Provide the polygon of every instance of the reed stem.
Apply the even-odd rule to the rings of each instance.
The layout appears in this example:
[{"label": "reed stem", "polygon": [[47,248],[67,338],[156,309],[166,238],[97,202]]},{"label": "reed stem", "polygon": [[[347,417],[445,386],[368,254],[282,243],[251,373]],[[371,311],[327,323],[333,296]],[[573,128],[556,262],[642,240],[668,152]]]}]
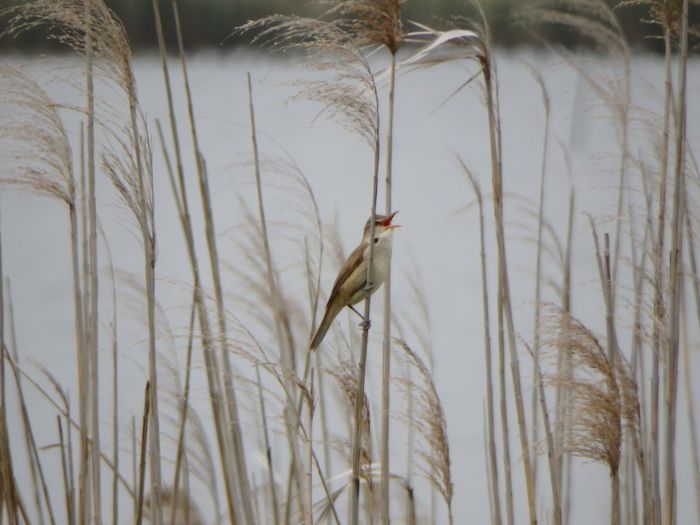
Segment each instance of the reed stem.
[{"label": "reed stem", "polygon": [[[372,288],[372,264],[374,253],[374,243],[369,243],[367,254],[367,276],[365,286],[367,296],[364,302],[363,320],[360,352],[358,364],[358,379],[357,394],[355,400],[355,408],[353,438],[350,512],[350,525],[357,525],[359,517],[360,481],[360,453],[362,446],[362,416],[365,400],[365,380],[369,330],[371,325],[370,316],[371,296],[369,292]],[[378,191],[380,150],[379,116],[377,113],[375,132],[372,190],[370,216],[372,219],[376,216]],[[375,220],[370,220],[369,239],[374,238]],[[374,94],[375,108],[379,107],[378,95],[375,87]]]},{"label": "reed stem", "polygon": [[226,325],[226,312],[224,304],[218,250],[216,240],[208,177],[200,148],[186,61],[177,0],[172,0],[172,4],[180,62],[183,75],[190,127],[200,188],[200,194],[205,221],[205,230],[215,294],[221,359],[223,366],[223,382],[231,440],[230,449],[237,478],[236,487],[240,493],[240,503],[245,521],[248,525],[254,525],[251,494],[244,443],[241,428],[238,403],[229,356],[229,349]]},{"label": "reed stem", "polygon": [[[390,438],[390,382],[391,366],[391,269],[390,267],[384,283],[384,326],[382,358],[382,412],[381,435],[381,456],[380,503],[381,521],[382,525],[388,525],[390,521],[390,508],[389,485],[391,472],[390,467],[389,442]],[[389,215],[392,211],[392,177],[393,155],[394,113],[396,78],[396,57],[395,52],[391,52],[389,96],[387,148],[385,186],[385,214]]]},{"label": "reed stem", "polygon": [[680,317],[683,279],[683,239],[684,209],[686,148],[687,89],[688,31],[688,0],[683,0],[681,18],[678,94],[676,129],[673,212],[671,226],[672,232],[669,299],[670,307],[666,377],[664,401],[666,410],[664,424],[665,430],[664,457],[665,461],[664,482],[664,502],[663,525],[673,525],[676,521],[676,476],[675,461],[679,346],[679,321]]},{"label": "reed stem", "polygon": [[[88,238],[88,254],[87,258],[89,286],[85,292],[88,298],[87,317],[86,346],[83,350],[83,354],[78,357],[80,432],[79,487],[79,524],[84,525],[88,520],[88,502],[90,497],[87,478],[89,469],[88,426],[89,422],[88,403],[96,404],[96,398],[90,394],[94,384],[89,383],[90,371],[93,364],[93,359],[97,359],[98,333],[97,218],[95,184],[96,173],[95,164],[95,121],[94,98],[92,14],[92,0],[86,0],[85,7],[86,111],[87,115],[86,138],[88,196],[87,194],[88,214],[87,234]],[[93,481],[93,492],[99,484],[99,468],[95,470]],[[96,455],[100,447],[94,447],[93,451]],[[99,506],[99,496],[95,504]],[[95,455],[91,457],[94,464]],[[97,370],[96,362],[93,370]]]},{"label": "reed stem", "polygon": [[499,301],[499,309],[503,310],[506,323],[513,386],[520,438],[522,459],[525,473],[525,480],[527,492],[529,517],[531,525],[535,525],[537,521],[536,499],[530,452],[529,448],[522,391],[520,370],[517,349],[508,275],[503,213],[503,186],[501,168],[500,134],[497,130],[499,126],[496,117],[496,99],[492,58],[488,44],[484,44],[481,58],[486,90],[487,108],[489,124],[489,135],[491,151],[491,160],[494,209],[498,255],[498,265],[499,281],[502,287],[502,294]]},{"label": "reed stem", "polygon": [[144,398],[144,407],[142,419],[142,429],[140,445],[140,457],[138,475],[139,476],[138,483],[136,506],[137,511],[135,521],[135,525],[141,525],[143,519],[144,499],[145,474],[146,462],[146,446],[148,435],[150,402],[151,398],[150,391],[150,382],[146,383]]}]

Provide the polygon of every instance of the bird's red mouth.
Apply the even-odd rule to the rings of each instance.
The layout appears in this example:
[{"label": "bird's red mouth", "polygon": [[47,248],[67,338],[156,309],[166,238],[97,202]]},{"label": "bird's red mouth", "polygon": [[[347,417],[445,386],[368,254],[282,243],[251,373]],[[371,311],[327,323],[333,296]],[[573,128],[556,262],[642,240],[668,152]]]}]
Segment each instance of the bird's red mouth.
[{"label": "bird's red mouth", "polygon": [[399,211],[395,211],[388,215],[387,218],[382,222],[382,226],[386,228],[396,228],[401,226],[397,224],[392,224],[392,221],[394,217],[398,212]]}]

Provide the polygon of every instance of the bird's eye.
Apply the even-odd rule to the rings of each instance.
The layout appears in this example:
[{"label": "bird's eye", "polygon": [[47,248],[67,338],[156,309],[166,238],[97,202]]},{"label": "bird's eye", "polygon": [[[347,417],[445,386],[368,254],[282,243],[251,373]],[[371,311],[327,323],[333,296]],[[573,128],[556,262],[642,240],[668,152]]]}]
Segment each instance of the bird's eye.
[{"label": "bird's eye", "polygon": [[375,237],[374,240],[375,245],[378,241],[379,240],[378,237]]}]

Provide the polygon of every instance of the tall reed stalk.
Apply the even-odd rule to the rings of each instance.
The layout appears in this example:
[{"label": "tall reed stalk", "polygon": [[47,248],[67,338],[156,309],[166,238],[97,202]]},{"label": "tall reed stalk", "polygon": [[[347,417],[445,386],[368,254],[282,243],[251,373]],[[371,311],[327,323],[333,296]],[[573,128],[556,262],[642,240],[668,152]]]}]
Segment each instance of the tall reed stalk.
[{"label": "tall reed stalk", "polygon": [[669,278],[670,286],[669,298],[670,308],[667,361],[667,373],[665,389],[665,439],[664,504],[663,521],[664,525],[673,525],[676,521],[676,424],[677,402],[680,318],[683,276],[683,228],[685,211],[683,207],[685,190],[686,147],[688,35],[688,0],[683,0],[681,15],[680,45],[677,111],[674,178],[674,196],[671,226],[672,236],[670,274]]},{"label": "tall reed stalk", "polygon": [[[502,524],[501,495],[498,472],[498,462],[496,438],[495,411],[492,364],[492,353],[488,286],[488,273],[485,234],[485,221],[481,188],[476,178],[463,160],[459,159],[462,172],[470,183],[477,201],[479,224],[480,267],[481,271],[484,348],[484,360],[486,380],[486,426],[485,433],[487,441],[487,466],[489,474],[490,489],[489,493],[492,499],[492,524],[497,525]],[[505,443],[504,450],[510,448]]]},{"label": "tall reed stalk", "polygon": [[[93,31],[92,0],[85,0],[85,11],[86,114],[87,122],[86,126],[87,180],[87,216],[88,222],[84,227],[87,232],[88,289],[84,292],[88,298],[87,305],[87,329],[85,337],[86,346],[78,345],[79,402],[81,429],[80,433],[79,488],[79,521],[81,525],[87,522],[89,493],[87,492],[88,458],[88,402],[92,399],[94,417],[98,415],[97,393],[90,394],[97,386],[98,350],[98,327],[99,321],[98,304],[97,233],[95,145],[95,126],[93,48]],[[95,512],[99,511],[100,492],[99,487],[99,463],[93,477],[93,492],[97,493],[95,497]],[[92,377],[92,383],[88,383],[90,370],[94,370]],[[98,422],[95,421],[92,430],[98,432]],[[96,448],[91,459],[94,465],[97,452]]]},{"label": "tall reed stalk", "polygon": [[662,141],[660,154],[658,211],[656,243],[654,253],[654,306],[651,391],[650,454],[654,523],[661,523],[661,501],[659,483],[660,476],[659,455],[659,391],[660,357],[662,350],[662,335],[666,318],[664,300],[664,281],[663,276],[666,224],[666,209],[668,178],[670,121],[672,98],[672,87],[671,68],[672,52],[670,19],[663,24],[664,40],[664,84]]},{"label": "tall reed stalk", "polygon": [[495,78],[494,64],[489,41],[490,37],[486,34],[482,41],[482,53],[480,57],[486,92],[486,107],[488,115],[492,178],[492,196],[493,200],[498,256],[498,274],[502,292],[499,296],[498,309],[503,311],[506,324],[513,387],[519,431],[522,457],[527,493],[529,518],[532,525],[537,524],[537,515],[534,482],[524,409],[519,362],[510,294],[503,216],[503,184],[501,168],[502,166],[499,124],[497,118]]},{"label": "tall reed stalk", "polygon": [[65,507],[67,523],[71,525],[75,523],[73,500],[71,492],[71,481],[69,477],[68,469],[67,465],[68,461],[66,457],[68,448],[64,436],[63,427],[61,421],[61,415],[56,416],[59,438],[59,443],[61,455],[62,478],[65,494]]},{"label": "tall reed stalk", "polygon": [[143,415],[142,420],[142,429],[140,445],[139,463],[136,506],[136,510],[135,525],[141,525],[143,517],[144,499],[145,476],[146,462],[146,448],[149,423],[149,415],[151,395],[150,394],[150,383],[147,382],[145,387]]},{"label": "tall reed stalk", "polygon": [[664,351],[664,333],[668,323],[668,309],[667,298],[668,287],[664,278],[665,233],[667,228],[668,221],[666,217],[667,199],[669,152],[670,119],[673,100],[671,73],[671,36],[669,31],[664,35],[665,51],[664,125],[661,157],[659,198],[658,211],[658,237],[655,254],[655,290],[656,294],[654,318],[654,344],[652,357],[651,428],[651,440],[654,506],[654,515],[655,523],[661,523],[662,504],[660,488],[661,471],[660,462],[659,430],[661,417],[659,408],[660,398],[660,364]]},{"label": "tall reed stalk", "polygon": [[[281,310],[281,297],[278,287],[276,274],[273,266],[262,188],[260,163],[257,139],[257,135],[251,78],[248,72],[247,80],[252,149],[253,153],[257,201],[258,207],[258,229],[261,235],[264,258],[266,279],[272,305],[277,341],[282,345],[285,338]],[[295,476],[298,490],[302,487],[301,457],[298,453],[294,437],[297,426],[301,422],[299,418],[303,396],[299,403],[296,417],[290,413],[292,399],[288,399],[287,413],[288,417],[286,422],[293,467],[289,474]],[[293,371],[295,367],[292,357],[291,346],[286,353],[281,345],[280,357],[282,364],[288,371]],[[309,356],[307,352],[303,381],[306,381],[309,368]],[[309,505],[302,510],[305,516],[312,516],[312,507]],[[304,504],[308,504],[308,498],[303,498],[300,490],[300,501]],[[310,472],[313,465],[309,462],[306,468]],[[293,383],[289,381],[288,389],[293,387]]]},{"label": "tall reed stalk", "polygon": [[[556,480],[559,486],[551,488],[558,491],[561,508],[561,518],[563,523],[569,523],[569,512],[571,508],[569,496],[571,492],[572,483],[571,474],[572,457],[567,450],[567,430],[569,423],[568,413],[569,409],[569,398],[567,390],[557,385],[556,394],[556,419],[561,423],[556,426],[555,438],[556,464]],[[573,233],[575,218],[575,190],[572,186],[569,196],[566,244],[563,265],[561,301],[561,308],[564,315],[571,315],[571,301],[573,238]],[[569,355],[565,352],[559,351],[557,358],[557,374],[566,379],[570,379],[573,372]]]},{"label": "tall reed stalk", "polygon": [[[175,156],[177,176],[177,185],[171,184],[178,205],[180,221],[184,236],[193,279],[194,297],[197,310],[210,401],[216,434],[229,514],[232,520],[237,520],[233,465],[231,461],[231,450],[230,435],[227,430],[230,426],[228,415],[224,407],[218,362],[215,352],[215,342],[210,325],[209,316],[202,287],[198,255],[195,248],[195,242],[182,158],[180,141],[173,99],[160,14],[160,1],[154,0],[154,12],[168,105],[168,112]],[[179,469],[176,468],[175,477],[179,477]],[[179,466],[177,458],[175,466]]]},{"label": "tall reed stalk", "polygon": [[156,346],[155,289],[156,241],[154,215],[152,159],[149,142],[142,137],[138,119],[138,101],[135,82],[128,54],[124,53],[122,62],[124,87],[128,98],[130,123],[132,153],[136,171],[136,180],[131,182],[131,204],[141,231],[144,256],[145,291],[147,307],[148,339],[148,360],[150,404],[150,428],[149,457],[151,492],[150,496],[151,518],[156,525],[162,524],[162,498],[161,462],[159,410],[158,405],[158,380]]},{"label": "tall reed stalk", "polygon": [[[687,321],[684,334],[683,363],[684,389],[687,402],[687,409],[689,428],[689,435],[692,452],[692,462],[696,501],[696,510],[700,516],[700,442],[698,438],[698,429],[696,415],[696,407],[692,379],[691,357],[687,333]],[[689,271],[692,278],[693,299],[695,304],[696,315],[700,320],[700,285],[697,278],[698,274],[697,258],[695,254],[695,240],[693,224],[693,215],[688,206],[689,192],[685,192],[684,197],[685,221],[687,250],[689,261]],[[694,173],[698,173],[698,166],[690,150],[690,157],[693,161]],[[686,314],[684,321],[688,320]],[[684,304],[683,299],[680,300]]]},{"label": "tall reed stalk", "polygon": [[[371,299],[370,292],[372,288],[372,263],[374,252],[374,243],[369,243],[367,254],[367,275],[365,285],[367,296],[364,302],[362,333],[358,365],[358,380],[355,407],[352,458],[352,477],[350,519],[350,525],[358,525],[359,516],[360,480],[360,461],[362,414],[365,401],[365,386],[366,364],[368,344],[368,334],[370,327],[370,311]],[[370,217],[372,218],[376,215],[379,172],[380,146],[379,137],[379,116],[377,112],[376,119],[372,184],[372,191]],[[370,239],[374,239],[375,221],[371,220],[368,234]],[[379,107],[377,92],[375,87],[374,93],[375,99],[375,107]]]},{"label": "tall reed stalk", "polygon": [[184,82],[191,135],[193,144],[200,190],[200,194],[205,222],[205,232],[215,293],[221,360],[223,364],[223,380],[231,443],[231,454],[238,482],[236,487],[240,492],[240,502],[245,520],[250,525],[254,523],[245,449],[241,428],[239,410],[234,382],[234,375],[230,364],[223,290],[215,231],[214,220],[208,181],[203,155],[200,148],[186,61],[177,1],[171,1],[175,21],[179,55]]},{"label": "tall reed stalk", "polygon": [[0,234],[0,406],[1,410],[0,417],[0,455],[2,471],[0,510],[6,505],[6,513],[10,525],[16,525],[18,521],[18,509],[20,505],[13,472],[12,459],[9,443],[7,420],[7,398],[5,364],[6,360],[5,331],[5,303],[3,285],[4,278],[2,260],[2,237]]},{"label": "tall reed stalk", "polygon": [[[533,330],[533,360],[539,364],[541,307],[542,297],[542,259],[543,245],[544,213],[546,172],[549,141],[550,117],[550,99],[541,73],[531,67],[532,74],[540,88],[544,110],[545,119],[543,143],[541,161],[537,224],[535,275],[535,288]],[[538,399],[540,392],[539,386],[541,382],[539,375],[539,367],[536,367],[533,379],[533,385],[531,397],[532,429],[532,443],[537,443],[539,439],[538,432],[538,408],[541,403]],[[532,463],[533,467],[533,482],[537,487],[537,460],[533,451]]]},{"label": "tall reed stalk", "polygon": [[533,360],[538,382],[537,386],[538,392],[537,398],[541,406],[547,453],[550,481],[550,485],[552,492],[552,522],[556,525],[561,525],[562,521],[561,490],[561,483],[559,479],[561,470],[558,468],[557,459],[558,452],[556,448],[550,421],[543,381],[540,366],[539,355],[533,351]]},{"label": "tall reed stalk", "polygon": [[[614,317],[614,300],[613,277],[611,267],[611,261],[609,235],[605,233],[604,254],[601,261],[598,243],[596,237],[596,253],[604,299],[606,327],[606,342],[607,360],[611,365],[617,362],[619,358],[619,352]],[[610,515],[610,524],[614,525],[620,522],[620,498],[619,475],[619,451],[617,462],[610,461],[611,504]],[[609,422],[610,430],[616,436],[622,436],[622,421],[620,417]],[[611,374],[608,387],[610,396],[617,395],[618,387],[616,374]],[[615,397],[616,404],[615,408],[617,412],[621,412],[619,397]],[[620,442],[617,446],[622,447]]]},{"label": "tall reed stalk", "polygon": [[[384,327],[382,353],[382,391],[381,454],[381,466],[380,491],[381,495],[380,514],[381,523],[385,525],[390,524],[390,499],[389,495],[390,473],[390,458],[389,451],[390,429],[390,400],[391,348],[391,269],[390,267],[384,283]],[[385,200],[385,215],[389,215],[392,211],[392,182],[393,160],[394,111],[396,78],[396,49],[390,49],[390,74],[388,112],[388,125],[386,153]]]},{"label": "tall reed stalk", "polygon": [[[633,336],[631,346],[630,367],[639,385],[639,391],[640,413],[646,413],[644,359],[642,353],[643,322],[642,317],[643,300],[646,282],[647,266],[650,254],[647,249],[638,250],[636,244],[639,238],[635,225],[639,222],[631,205],[628,210],[630,229],[630,250],[633,268],[634,300],[634,321]],[[643,468],[635,463],[639,453],[646,454],[641,447],[640,438],[646,435],[645,422],[641,417],[639,434],[627,431],[625,435],[625,461],[626,465],[625,476],[627,480],[635,480],[635,469],[639,468],[639,474],[641,478],[643,520],[648,523],[653,521],[653,499],[651,495],[651,487],[648,468]],[[654,233],[653,225],[652,196],[645,181],[648,175],[643,172],[643,179],[646,209],[646,216],[641,244],[643,248],[654,242],[652,237]],[[633,522],[638,522],[638,503],[636,482],[627,482],[625,486],[625,498],[627,519]]]}]

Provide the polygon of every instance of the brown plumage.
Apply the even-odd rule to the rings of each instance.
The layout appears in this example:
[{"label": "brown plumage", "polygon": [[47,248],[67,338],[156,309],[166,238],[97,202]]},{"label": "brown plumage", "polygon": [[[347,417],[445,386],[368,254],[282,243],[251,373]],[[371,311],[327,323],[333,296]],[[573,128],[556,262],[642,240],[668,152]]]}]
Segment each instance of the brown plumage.
[{"label": "brown plumage", "polygon": [[374,248],[372,266],[372,285],[369,290],[365,290],[367,271],[367,261],[369,248],[371,219],[368,220],[365,226],[361,243],[350,255],[341,269],[335,281],[327,303],[324,316],[310,344],[310,349],[314,350],[319,346],[338,313],[346,306],[351,307],[363,300],[379,288],[388,275],[391,258],[393,231],[397,226],[390,223],[397,211],[387,216],[375,215]]}]

